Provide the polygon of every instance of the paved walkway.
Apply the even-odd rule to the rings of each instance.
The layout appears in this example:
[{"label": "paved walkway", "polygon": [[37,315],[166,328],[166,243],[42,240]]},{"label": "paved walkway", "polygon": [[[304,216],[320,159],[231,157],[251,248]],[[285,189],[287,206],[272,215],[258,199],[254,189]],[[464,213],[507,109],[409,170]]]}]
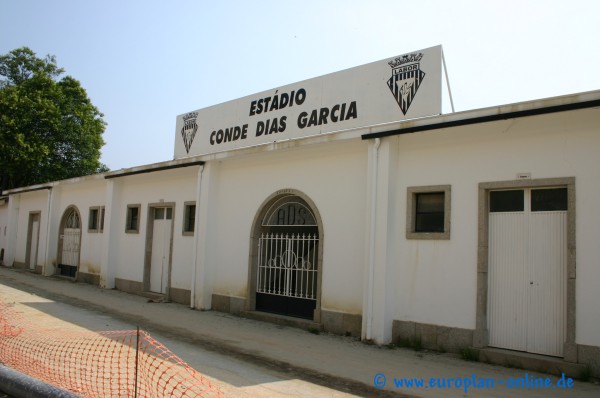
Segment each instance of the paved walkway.
[{"label": "paved walkway", "polygon": [[[352,338],[325,334],[315,335],[306,331],[238,317],[213,311],[196,311],[180,304],[168,303],[152,303],[146,298],[113,290],[106,290],[87,284],[73,283],[63,279],[45,277],[0,266],[0,290],[5,285],[40,295],[49,299],[99,311],[111,316],[139,326],[151,333],[155,331],[174,339],[285,373],[289,376],[361,396],[477,397],[600,397],[600,385],[575,380],[571,388],[565,389],[558,387],[559,377],[527,371],[464,361],[451,354],[440,354],[367,345]],[[515,386],[525,378],[549,378],[552,384],[551,388],[521,388]],[[396,387],[405,381],[424,382],[423,387]],[[431,379],[438,384],[445,384],[446,388],[430,385]],[[377,383],[381,389],[373,387]]]}]

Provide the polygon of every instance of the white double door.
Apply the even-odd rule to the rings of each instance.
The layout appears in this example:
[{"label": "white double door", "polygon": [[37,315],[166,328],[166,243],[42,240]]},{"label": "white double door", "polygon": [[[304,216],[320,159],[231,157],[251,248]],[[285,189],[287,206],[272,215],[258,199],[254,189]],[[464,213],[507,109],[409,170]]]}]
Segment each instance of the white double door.
[{"label": "white double door", "polygon": [[566,331],[567,236],[567,188],[549,189],[526,189],[490,192],[489,235],[489,273],[488,314],[489,346],[562,357]]},{"label": "white double door", "polygon": [[171,255],[172,235],[172,213],[173,209],[170,207],[154,207],[153,212],[152,239],[150,274],[150,291],[157,293],[166,293],[167,288],[169,281],[169,275]]}]

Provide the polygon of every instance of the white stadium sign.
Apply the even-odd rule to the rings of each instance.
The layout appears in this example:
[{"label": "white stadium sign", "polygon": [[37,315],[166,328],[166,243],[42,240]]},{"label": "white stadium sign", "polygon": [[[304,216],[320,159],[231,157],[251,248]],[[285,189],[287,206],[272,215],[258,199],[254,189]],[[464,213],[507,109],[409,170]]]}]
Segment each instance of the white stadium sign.
[{"label": "white stadium sign", "polygon": [[441,77],[442,53],[441,45],[296,83],[206,108],[179,115],[176,122],[175,159],[218,152],[245,147],[385,123],[437,114],[441,113],[442,81]]}]

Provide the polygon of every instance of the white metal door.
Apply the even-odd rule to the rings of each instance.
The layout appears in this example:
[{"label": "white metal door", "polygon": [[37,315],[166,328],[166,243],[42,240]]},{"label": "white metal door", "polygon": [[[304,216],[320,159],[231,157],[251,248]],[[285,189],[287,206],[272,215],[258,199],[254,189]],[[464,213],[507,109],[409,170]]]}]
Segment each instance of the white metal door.
[{"label": "white metal door", "polygon": [[38,215],[34,215],[32,220],[29,241],[30,241],[29,264],[29,269],[34,271],[37,264],[38,254],[39,232],[39,227],[40,223]]},{"label": "white metal door", "polygon": [[[566,335],[566,230],[567,216],[566,189],[535,189],[504,191],[499,194],[492,192],[490,198],[489,231],[489,256],[488,321],[490,345],[498,347],[555,356],[563,356],[563,345]],[[493,205],[495,195],[497,203]]]},{"label": "white metal door", "polygon": [[168,283],[168,276],[171,251],[172,212],[172,208],[156,207],[153,211],[153,225],[152,246],[150,272],[150,291],[165,294]]}]

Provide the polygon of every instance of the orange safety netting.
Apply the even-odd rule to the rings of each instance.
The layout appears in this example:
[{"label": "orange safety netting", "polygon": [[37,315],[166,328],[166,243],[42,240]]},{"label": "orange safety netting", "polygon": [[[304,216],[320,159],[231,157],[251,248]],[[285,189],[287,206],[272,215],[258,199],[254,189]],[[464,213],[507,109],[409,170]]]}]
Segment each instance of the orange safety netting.
[{"label": "orange safety netting", "polygon": [[14,369],[51,384],[87,397],[223,397],[221,391],[205,377],[180,359],[162,344],[151,337],[147,332],[133,330],[96,332],[83,330],[79,331],[44,328],[27,321],[22,313],[7,305],[0,302],[0,362]]}]

